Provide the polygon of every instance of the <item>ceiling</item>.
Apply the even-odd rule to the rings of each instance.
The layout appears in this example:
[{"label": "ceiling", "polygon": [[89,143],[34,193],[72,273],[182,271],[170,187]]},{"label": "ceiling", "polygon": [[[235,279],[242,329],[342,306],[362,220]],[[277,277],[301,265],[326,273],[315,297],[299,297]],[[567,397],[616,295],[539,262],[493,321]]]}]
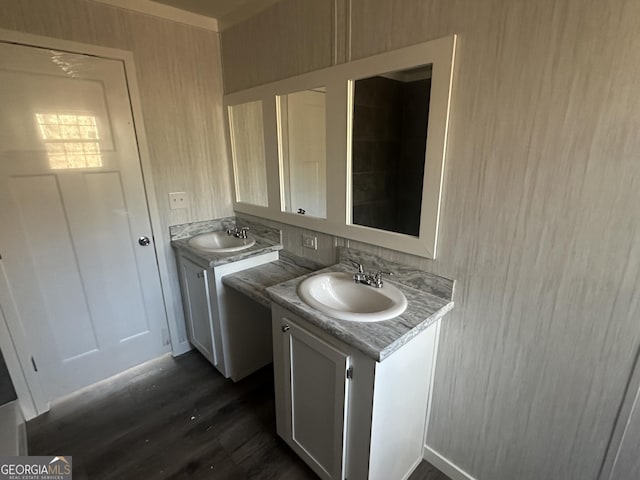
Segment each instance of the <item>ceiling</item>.
[{"label": "ceiling", "polygon": [[158,3],[168,5],[195,13],[219,19],[235,11],[244,7],[254,0],[152,0]]},{"label": "ceiling", "polygon": [[252,17],[280,0],[93,0],[98,2],[113,6],[167,19],[186,24],[216,31],[221,31]]},{"label": "ceiling", "polygon": [[152,0],[156,3],[159,3],[183,10],[193,13],[217,19],[220,26],[224,28],[240,22],[254,15],[264,9],[273,4],[279,0]]}]

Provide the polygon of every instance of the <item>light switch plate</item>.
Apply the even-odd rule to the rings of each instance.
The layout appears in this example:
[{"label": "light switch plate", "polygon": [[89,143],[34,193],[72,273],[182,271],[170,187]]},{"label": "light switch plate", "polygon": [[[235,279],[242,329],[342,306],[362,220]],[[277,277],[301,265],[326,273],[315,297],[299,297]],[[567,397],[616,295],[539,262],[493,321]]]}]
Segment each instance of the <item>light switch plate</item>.
[{"label": "light switch plate", "polygon": [[170,209],[174,210],[175,209],[183,209],[188,207],[189,203],[188,196],[186,192],[174,192],[169,194],[169,199]]},{"label": "light switch plate", "polygon": [[306,234],[302,234],[302,243],[303,247],[309,248],[315,250],[317,250],[317,237],[315,236],[310,235]]}]

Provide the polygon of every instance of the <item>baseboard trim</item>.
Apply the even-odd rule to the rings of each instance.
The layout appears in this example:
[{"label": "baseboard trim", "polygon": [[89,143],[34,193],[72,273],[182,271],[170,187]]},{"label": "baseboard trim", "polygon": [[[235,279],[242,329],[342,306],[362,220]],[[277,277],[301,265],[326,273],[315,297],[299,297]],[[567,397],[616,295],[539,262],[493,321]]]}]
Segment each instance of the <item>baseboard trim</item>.
[{"label": "baseboard trim", "polygon": [[476,480],[475,478],[436,451],[426,445],[425,444],[423,456],[425,460],[437,468],[453,480]]},{"label": "baseboard trim", "polygon": [[192,350],[193,348],[189,342],[188,341],[184,341],[184,342],[178,344],[175,349],[172,349],[171,354],[174,358],[184,354]]},{"label": "baseboard trim", "polygon": [[18,456],[28,456],[28,439],[27,435],[26,422],[23,421],[19,427],[18,446]]},{"label": "baseboard trim", "polygon": [[416,469],[419,466],[423,459],[422,458],[418,458],[413,465],[408,471],[402,478],[402,480],[408,480]]}]

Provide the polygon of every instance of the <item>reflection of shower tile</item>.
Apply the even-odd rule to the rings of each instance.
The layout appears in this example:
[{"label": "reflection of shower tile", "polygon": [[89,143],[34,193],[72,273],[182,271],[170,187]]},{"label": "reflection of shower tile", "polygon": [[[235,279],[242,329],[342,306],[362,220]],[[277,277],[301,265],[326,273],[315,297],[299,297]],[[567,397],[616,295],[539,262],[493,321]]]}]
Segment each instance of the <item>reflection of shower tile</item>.
[{"label": "reflection of shower tile", "polygon": [[401,153],[401,148],[399,142],[358,140],[353,142],[352,167],[354,173],[371,172],[378,171],[385,175],[397,168],[401,163],[399,157]]},{"label": "reflection of shower tile", "polygon": [[396,231],[396,212],[393,204],[386,199],[381,199],[383,200],[371,202],[353,207],[353,223],[356,224],[389,231]]},{"label": "reflection of shower tile", "polygon": [[380,204],[372,203],[361,205],[353,208],[353,223],[359,225],[376,228],[380,228],[384,220]]},{"label": "reflection of shower tile", "polygon": [[353,207],[353,223],[359,225],[368,226],[372,226],[373,221],[372,214],[372,209],[367,205],[359,205]]},{"label": "reflection of shower tile", "polygon": [[404,83],[380,77],[356,81],[356,96],[354,100],[353,189],[354,211],[354,223],[414,235],[418,235],[421,200],[430,88],[429,81]]},{"label": "reflection of shower tile", "polygon": [[402,100],[403,108],[403,123],[405,126],[405,131],[408,136],[426,139],[426,134],[428,123],[429,104],[430,100],[431,80],[427,79],[404,84]]},{"label": "reflection of shower tile", "polygon": [[356,140],[363,140],[368,139],[370,140],[377,139],[376,135],[377,123],[377,119],[376,111],[374,108],[367,106],[355,106],[354,110],[353,129],[353,138]]},{"label": "reflection of shower tile", "polygon": [[370,78],[368,79],[363,79],[355,81],[354,98],[354,105],[359,106],[370,106],[375,104],[376,82]]},{"label": "reflection of shower tile", "polygon": [[388,141],[386,142],[381,142],[378,154],[380,158],[376,160],[379,170],[393,171],[399,167],[399,159],[402,150],[400,142],[394,141]]},{"label": "reflection of shower tile", "polygon": [[375,152],[375,143],[373,142],[362,140],[353,140],[352,163],[352,171],[357,173],[362,172],[371,171],[373,164]]},{"label": "reflection of shower tile", "polygon": [[371,171],[383,171],[387,170],[388,166],[387,159],[388,157],[387,152],[388,150],[386,144],[383,142],[372,142],[371,147]]},{"label": "reflection of shower tile", "polygon": [[370,173],[362,173],[358,174],[353,174],[353,187],[352,196],[354,205],[358,205],[371,199],[374,195],[373,190],[373,175]]},{"label": "reflection of shower tile", "polygon": [[389,114],[388,109],[382,108],[377,108],[373,111],[372,126],[372,137],[379,141],[386,141],[390,139],[389,132],[388,120]]},{"label": "reflection of shower tile", "polygon": [[367,173],[359,173],[353,175],[353,199],[354,205],[365,202],[380,200],[387,197],[387,192],[386,179],[384,175],[379,175],[374,172],[369,172]]},{"label": "reflection of shower tile", "polygon": [[387,140],[399,137],[398,129],[402,122],[401,83],[381,77],[374,77],[369,79],[357,80],[354,101],[354,117],[353,130],[354,138],[359,139],[367,138],[381,140]]},{"label": "reflection of shower tile", "polygon": [[379,105],[383,103],[394,103],[399,101],[399,96],[401,92],[399,87],[401,82],[378,76],[359,80],[356,81],[355,88],[355,93],[354,104],[359,105]]}]

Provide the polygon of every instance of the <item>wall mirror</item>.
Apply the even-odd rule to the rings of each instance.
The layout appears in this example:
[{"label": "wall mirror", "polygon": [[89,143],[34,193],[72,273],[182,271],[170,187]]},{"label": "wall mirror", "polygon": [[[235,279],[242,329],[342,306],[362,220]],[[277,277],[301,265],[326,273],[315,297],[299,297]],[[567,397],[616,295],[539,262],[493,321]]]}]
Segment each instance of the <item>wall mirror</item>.
[{"label": "wall mirror", "polygon": [[417,237],[419,236],[430,96],[432,64],[405,70],[390,72],[353,81],[351,144],[352,177],[351,182],[351,223]]},{"label": "wall mirror", "polygon": [[[224,99],[225,105],[231,106],[228,126],[232,151],[236,211],[428,258],[436,257],[456,44],[456,36],[449,36],[228,94]],[[260,133],[264,134],[264,151],[257,145]],[[236,108],[244,108],[241,118],[236,118]],[[265,188],[259,191],[253,182]]]},{"label": "wall mirror", "polygon": [[277,101],[278,140],[281,180],[282,211],[326,219],[326,87],[318,87],[278,96]]},{"label": "wall mirror", "polygon": [[268,198],[266,176],[266,164],[264,138],[262,101],[254,101],[228,106],[230,144],[233,163],[233,173],[236,197],[236,201],[259,206],[268,206]]}]

